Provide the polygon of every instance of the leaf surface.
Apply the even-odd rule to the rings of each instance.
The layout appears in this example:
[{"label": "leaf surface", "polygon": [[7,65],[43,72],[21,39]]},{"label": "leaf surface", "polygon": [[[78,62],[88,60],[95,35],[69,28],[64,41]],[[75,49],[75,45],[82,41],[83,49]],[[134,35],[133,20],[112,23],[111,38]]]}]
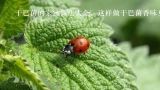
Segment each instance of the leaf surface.
[{"label": "leaf surface", "polygon": [[[71,90],[88,90],[88,89],[92,90],[96,89],[119,90],[127,89],[132,90],[137,90],[135,83],[134,85],[135,76],[130,67],[128,60],[124,54],[115,46],[110,42],[109,37],[112,33],[112,29],[107,25],[103,24],[101,19],[95,16],[91,17],[71,15],[66,16],[60,16],[51,18],[41,18],[39,17],[32,20],[27,26],[25,36],[28,43],[27,47],[21,47],[19,53],[26,58],[28,58],[31,65],[33,69],[39,73],[47,84],[51,89],[62,90],[60,89]],[[79,35],[83,35],[91,41],[91,46],[88,51],[85,55],[81,54],[81,55],[70,56],[66,58],[61,53],[63,46],[67,44],[69,40]]]}]

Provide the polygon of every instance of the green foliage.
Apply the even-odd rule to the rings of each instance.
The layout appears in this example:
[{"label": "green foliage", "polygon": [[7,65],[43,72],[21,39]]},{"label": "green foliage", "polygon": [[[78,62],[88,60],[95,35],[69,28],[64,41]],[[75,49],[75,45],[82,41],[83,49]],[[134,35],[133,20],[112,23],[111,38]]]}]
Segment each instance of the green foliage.
[{"label": "green foliage", "polygon": [[7,38],[9,38],[14,35],[17,35],[19,33],[24,32],[24,27],[28,19],[28,16],[25,16],[24,13],[25,12],[29,14],[30,11],[35,10],[41,10],[39,9],[43,10],[42,8],[44,8],[44,10],[49,10],[49,9],[52,10],[56,8],[68,8],[72,6],[78,6],[79,4],[79,2],[74,0],[60,0],[62,1],[56,0],[44,0],[46,1],[42,0],[39,1],[35,0],[1,0],[0,3],[2,7],[0,7],[0,17],[4,17],[2,18],[0,18],[0,34],[2,30],[4,32],[4,36],[2,37]]},{"label": "green foliage", "polygon": [[0,3],[1,8],[0,6],[0,13],[1,11],[3,8],[3,7],[5,0],[1,0]]},{"label": "green foliage", "polygon": [[3,63],[4,63],[0,57],[0,85],[1,83],[2,82],[8,79],[9,77],[8,72],[3,69],[3,65],[4,67]]},{"label": "green foliage", "polygon": [[[0,47],[1,45],[0,49],[1,53],[0,51],[0,89],[5,90],[24,90],[23,88],[27,87],[32,86],[32,88],[36,87],[39,90],[48,90],[48,89],[41,80],[38,75],[31,70],[28,65],[29,65],[25,59],[23,59],[19,56],[12,56],[17,54],[16,53],[12,51],[15,49],[17,49],[17,48],[16,44],[13,43],[9,41],[9,42],[3,39],[0,39]],[[17,82],[16,83],[9,80],[8,79],[13,76],[15,76],[19,78],[20,80],[21,81]],[[10,55],[8,54],[9,52],[11,52],[9,53],[14,55]],[[9,85],[10,87],[6,86]],[[27,84],[24,84],[25,83]],[[27,86],[28,85],[30,86]]]},{"label": "green foliage", "polygon": [[[42,50],[52,52],[58,52],[58,54],[61,47],[62,49],[65,44],[71,39],[77,36],[82,35],[89,38],[92,42],[94,44],[97,46],[101,46],[101,45],[105,44],[106,40],[105,38],[110,36],[110,35],[112,32],[110,27],[106,25],[101,23],[101,19],[96,17],[87,17],[79,16],[75,14],[76,15],[63,16],[44,18],[46,19],[38,18],[37,18],[31,21],[26,29],[26,36],[29,43],[33,45],[32,46],[37,48],[40,50]],[[100,33],[99,31],[100,29]]]},{"label": "green foliage", "polygon": [[13,78],[8,79],[10,80],[5,81],[0,84],[0,90],[33,90],[23,82],[15,82],[15,79]]},{"label": "green foliage", "polygon": [[18,33],[23,31],[24,30],[24,26],[27,19],[27,17],[22,16],[18,16],[18,10],[24,10],[29,9],[29,1],[27,0],[3,0],[5,1],[1,0],[5,3],[4,4],[0,13],[0,30],[2,30],[4,34],[4,37],[7,38],[13,36],[11,35],[16,35]]},{"label": "green foliage", "polygon": [[121,43],[119,46],[126,52],[128,56],[131,61],[131,63],[133,67],[135,74],[136,72],[137,78],[137,85],[138,85],[140,90],[158,90],[156,89],[160,88],[160,77],[159,79],[160,74],[159,67],[160,69],[159,63],[160,65],[160,54],[153,55],[149,56],[148,53],[149,51],[147,46],[142,46],[135,48],[132,49],[129,43]]},{"label": "green foliage", "polygon": [[48,89],[39,78],[37,74],[32,71],[28,66],[28,64],[25,59],[20,58],[22,57],[17,56],[7,55],[3,55],[2,57],[1,55],[1,60],[3,60],[3,63],[5,67],[4,68],[10,72],[11,76],[14,75],[12,76],[17,76],[19,78],[23,80],[27,83],[32,85],[32,84],[37,87],[38,90],[48,90]]},{"label": "green foliage", "polygon": [[[101,10],[120,10],[121,12],[121,16],[104,16],[105,18],[105,22],[113,27],[116,32],[114,33],[118,34],[120,33],[121,35],[121,32],[119,31],[124,24],[130,19],[134,17],[127,16],[126,14],[126,16],[122,16],[122,10],[130,10],[137,9],[137,7],[141,6],[141,4],[145,1],[143,0],[133,0],[135,1],[122,0],[116,1],[118,0],[82,0],[82,5],[79,7],[83,10],[90,10],[94,12],[97,12]],[[105,12],[104,13],[105,15]]]},{"label": "green foliage", "polygon": [[[52,9],[56,10],[63,9],[64,11],[69,10],[78,10],[71,7],[78,6],[77,1],[71,0],[73,1],[65,0],[61,1],[57,0],[32,0],[28,1],[16,0],[5,0],[3,9],[1,9],[0,15],[5,18],[0,18],[0,28],[3,32],[4,37],[7,38],[17,34],[17,33],[25,31],[25,41],[28,43],[22,44],[18,44],[14,42],[10,39],[0,39],[0,76],[4,75],[6,77],[8,77],[4,80],[1,80],[2,77],[0,77],[0,89],[7,89],[16,90],[19,88],[13,87],[19,85],[21,89],[27,88],[35,90],[70,90],[109,90],[138,90],[135,81],[136,77],[132,70],[130,66],[129,61],[125,54],[108,39],[112,33],[112,28],[105,24],[104,24],[102,19],[96,16],[83,16],[76,14],[70,14],[66,16],[42,17],[29,17],[29,22],[26,22],[27,18],[21,17],[17,17],[15,13],[11,13],[20,9],[40,10],[45,11],[48,9]],[[86,54],[76,55],[72,55],[68,57],[64,57],[61,51],[65,45],[70,41],[68,40],[80,35],[82,35],[89,39],[91,43],[91,46]],[[13,80],[7,79],[14,77],[19,79],[18,83]],[[5,86],[13,84],[11,88]],[[24,28],[24,23],[26,25]],[[25,85],[20,85],[25,83]],[[2,72],[6,72],[5,74]]]},{"label": "green foliage", "polygon": [[49,7],[62,8],[60,9],[65,8],[66,8],[78,6],[81,5],[79,4],[81,3],[76,0],[59,0],[61,1],[57,0],[45,0],[47,1],[42,0],[36,1],[38,0],[30,0],[31,5],[36,7],[45,8]]},{"label": "green foliage", "polygon": [[[118,90],[127,89],[138,90],[134,84],[135,77],[128,63],[126,56],[113,45],[108,39],[108,38],[112,32],[110,27],[102,23],[101,19],[97,17],[88,17],[82,16],[70,15],[68,16],[61,16],[50,18],[52,17],[46,18],[36,18],[29,22],[27,26],[25,35],[28,42],[31,48],[30,49],[21,51],[19,54],[23,54],[26,58],[30,57],[31,59],[32,65],[34,69],[40,71],[43,77],[48,82],[53,82],[51,88],[55,89],[56,88],[59,90],[64,89],[69,90],[67,89],[75,90],[80,89],[84,90],[93,89],[103,89]],[[78,55],[67,57],[67,58],[62,55],[60,50],[62,50],[63,46],[72,38],[77,37],[75,36],[82,35],[88,38],[91,42],[91,46],[87,54],[83,55]],[[31,52],[23,52],[28,50]]]},{"label": "green foliage", "polygon": [[160,16],[159,18],[160,15],[160,12],[158,11],[160,8],[159,4],[160,2],[159,0],[149,0],[149,1],[143,4],[140,8],[150,9],[153,10],[157,10],[155,11],[157,15],[158,13],[159,15],[157,16],[153,16],[145,17],[146,19],[142,21],[138,29],[139,29],[138,31],[138,35],[139,34],[143,36],[146,36],[158,38],[160,41],[160,29],[159,31],[160,25],[159,27],[160,20]]},{"label": "green foliage", "polygon": [[[8,75],[7,71],[4,71],[3,69],[4,65],[3,64],[4,62],[1,58],[1,56],[0,58],[0,84],[3,80],[4,81],[8,79]],[[2,39],[1,34],[0,36],[0,57],[1,55],[1,54],[6,52],[4,52],[5,48],[6,40]]]},{"label": "green foliage", "polygon": [[[105,16],[105,22],[110,25],[114,28],[115,32],[112,36],[113,39],[119,42],[122,41],[129,41],[131,42],[133,46],[148,44],[151,49],[150,48],[150,53],[156,53],[160,52],[160,34],[159,29],[160,17],[158,16],[145,16],[147,17],[142,16],[140,17],[128,16],[126,12],[126,15],[124,16]],[[152,10],[153,12],[154,8],[157,15],[158,13],[160,16],[159,11],[160,7],[159,6],[159,0],[133,0],[135,1],[122,0],[116,1],[118,0],[83,0],[81,6],[79,7],[83,10],[87,9],[88,10],[94,11],[103,10]],[[122,15],[122,11],[121,14]]]}]

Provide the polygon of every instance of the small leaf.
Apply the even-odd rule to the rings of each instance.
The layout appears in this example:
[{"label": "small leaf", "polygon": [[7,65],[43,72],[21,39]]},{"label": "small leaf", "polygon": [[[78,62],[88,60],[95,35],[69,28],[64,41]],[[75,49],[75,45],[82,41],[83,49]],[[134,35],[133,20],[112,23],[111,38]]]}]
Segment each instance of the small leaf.
[{"label": "small leaf", "polygon": [[35,85],[37,89],[38,90],[48,90],[48,89],[43,83],[36,73],[35,73],[29,68],[27,63],[26,60],[21,58],[22,57],[16,56],[8,55],[4,55],[0,57],[3,58],[0,60],[3,60],[5,68],[9,71],[10,71],[11,76],[14,75],[12,76],[16,76],[21,79],[25,81],[25,83],[29,83],[28,84],[33,86],[34,87],[33,85]]}]

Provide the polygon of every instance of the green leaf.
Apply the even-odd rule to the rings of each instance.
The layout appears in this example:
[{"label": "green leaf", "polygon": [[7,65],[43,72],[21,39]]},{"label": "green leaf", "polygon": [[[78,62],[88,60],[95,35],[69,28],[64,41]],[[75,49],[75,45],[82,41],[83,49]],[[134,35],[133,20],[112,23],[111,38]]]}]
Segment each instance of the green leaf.
[{"label": "green leaf", "polygon": [[[13,35],[17,35],[17,34],[22,32],[24,31],[24,27],[27,22],[29,13],[30,11],[35,10],[40,10],[45,11],[50,10],[51,13],[56,8],[62,9],[63,8],[67,8],[75,6],[78,6],[79,4],[79,2],[75,0],[60,0],[62,1],[56,0],[44,0],[46,1],[40,0],[41,1],[33,0],[2,0],[1,2],[2,4],[0,10],[0,28],[3,32],[4,30],[4,37],[7,38],[11,37]],[[28,14],[27,13],[25,17],[25,15],[24,12],[28,13]]]},{"label": "green leaf", "polygon": [[0,57],[0,83],[3,81],[7,80],[9,77],[8,72],[3,70],[3,65],[4,67],[3,63],[4,63],[2,59]]},{"label": "green leaf", "polygon": [[52,7],[62,9],[62,8],[66,8],[78,6],[80,5],[80,2],[76,0],[44,0],[46,1],[42,0],[30,0],[31,7],[47,8]]},{"label": "green leaf", "polygon": [[28,66],[28,64],[26,60],[21,58],[22,57],[17,56],[7,55],[3,55],[2,57],[2,54],[0,59],[3,60],[4,67],[2,68],[5,68],[8,72],[9,70],[10,75],[16,76],[22,80],[24,80],[26,84],[27,83],[29,84],[27,85],[32,85],[33,88],[34,86],[38,89],[36,90],[48,90],[48,89],[41,80],[38,75],[31,70]]},{"label": "green leaf", "polygon": [[[37,18],[31,21],[26,29],[26,37],[28,41],[32,45],[40,50],[52,52],[58,52],[59,54],[59,49],[63,47],[68,41],[76,36],[81,35],[88,37],[92,42],[94,44],[98,46],[105,44],[106,40],[105,38],[110,36],[110,35],[112,32],[110,27],[106,25],[102,24],[100,18],[92,17],[82,17],[71,15],[73,16],[69,16],[63,17],[64,16],[56,17],[52,17],[52,21],[51,18],[51,17],[43,19],[39,18]],[[101,32],[97,31],[100,30],[101,30]]]},{"label": "green leaf", "polygon": [[[30,90],[32,86],[33,89],[40,90],[48,90],[37,74],[30,69],[26,60],[21,58],[20,56],[15,56],[16,54],[17,53],[12,50],[16,50],[18,48],[18,44],[15,43],[9,40],[2,39],[0,36],[0,90],[2,89],[3,90],[24,90],[24,88]],[[12,77],[15,76],[19,78],[17,79],[21,79],[17,82],[16,82],[8,80],[8,79]],[[7,85],[12,85],[9,87],[7,87]],[[30,89],[29,88],[30,86]]]},{"label": "green leaf", "polygon": [[0,58],[0,73],[1,71],[3,66],[3,62]]},{"label": "green leaf", "polygon": [[79,6],[80,4],[80,2],[76,0],[30,0],[30,11],[32,11],[31,16],[30,14],[30,19],[29,21],[35,18],[36,17],[49,17],[56,16],[57,14],[57,12],[62,11],[62,10],[70,8]]},{"label": "green leaf", "polygon": [[[23,56],[23,57],[28,59],[32,67],[35,71],[39,73],[39,74],[51,89],[54,90],[55,88],[59,90],[63,89],[67,90],[71,89],[72,90],[88,90],[88,89],[92,90],[96,89],[117,90],[122,90],[126,89],[133,90],[137,90],[135,83],[134,85],[135,76],[130,67],[128,60],[124,54],[115,46],[110,42],[109,37],[112,33],[112,29],[107,25],[103,24],[101,18],[95,17],[89,17],[73,15],[72,14],[68,16],[60,16],[56,17],[42,18],[38,17],[29,22],[26,28],[25,37],[28,43],[27,47],[21,47],[20,51],[17,51],[19,55]],[[62,48],[67,44],[69,40],[79,35],[83,35],[91,41],[91,46],[88,51],[85,55],[81,54],[81,55],[70,56],[66,58],[61,53]]]},{"label": "green leaf", "polygon": [[3,53],[5,48],[6,40],[2,39],[1,38],[0,36],[0,56],[2,52]]},{"label": "green leaf", "polygon": [[132,47],[128,44],[130,43],[121,43],[119,46],[127,53],[129,58],[130,58],[135,74],[136,72],[137,78],[137,84],[140,90],[158,90],[156,89],[160,88],[160,80],[159,76],[160,74],[159,70],[160,66],[159,67],[160,63],[160,54],[153,55],[149,56],[148,53],[149,50],[147,46],[142,46],[135,48],[130,48]]},{"label": "green leaf", "polygon": [[1,11],[3,8],[3,7],[5,0],[1,0],[0,3],[1,8],[0,6],[0,13]]},{"label": "green leaf", "polygon": [[9,77],[8,72],[3,69],[4,65],[4,61],[2,60],[1,55],[5,53],[6,41],[7,40],[2,39],[1,34],[0,35],[0,83],[3,81],[7,80]]},{"label": "green leaf", "polygon": [[23,82],[17,82],[13,81],[16,79],[12,78],[8,79],[10,80],[5,81],[0,84],[0,90],[32,90],[30,87]]},{"label": "green leaf", "polygon": [[2,11],[0,13],[0,30],[1,28],[3,32],[4,30],[4,37],[7,38],[13,36],[11,35],[16,35],[18,33],[23,31],[24,30],[24,26],[27,19],[27,17],[22,16],[24,15],[18,16],[18,10],[25,10],[29,8],[29,1],[27,0],[5,0],[4,3]]}]

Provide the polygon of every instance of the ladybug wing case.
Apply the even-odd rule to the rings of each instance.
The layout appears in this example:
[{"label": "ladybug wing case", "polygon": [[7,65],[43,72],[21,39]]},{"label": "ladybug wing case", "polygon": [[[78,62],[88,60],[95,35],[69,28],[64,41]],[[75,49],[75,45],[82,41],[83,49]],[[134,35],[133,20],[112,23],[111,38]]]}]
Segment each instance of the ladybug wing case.
[{"label": "ladybug wing case", "polygon": [[87,40],[82,38],[77,40],[76,41],[75,43],[74,41],[74,46],[73,51],[78,54],[81,53],[85,53],[89,47],[90,46],[90,42]]}]

